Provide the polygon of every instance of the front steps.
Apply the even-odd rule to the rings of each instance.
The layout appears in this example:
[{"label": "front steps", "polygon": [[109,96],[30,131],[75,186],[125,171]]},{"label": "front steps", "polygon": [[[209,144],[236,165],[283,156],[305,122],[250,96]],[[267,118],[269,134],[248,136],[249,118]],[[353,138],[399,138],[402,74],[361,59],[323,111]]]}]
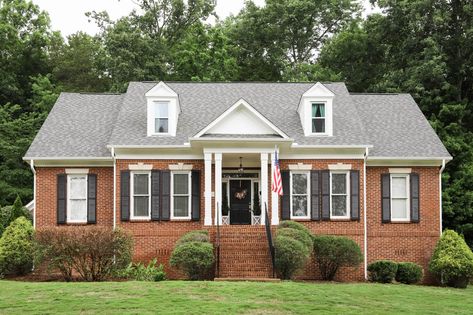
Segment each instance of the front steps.
[{"label": "front steps", "polygon": [[264,226],[252,226],[232,225],[220,227],[220,259],[218,280],[226,279],[235,281],[248,279],[253,281],[273,278],[271,259],[269,251],[265,228]]}]

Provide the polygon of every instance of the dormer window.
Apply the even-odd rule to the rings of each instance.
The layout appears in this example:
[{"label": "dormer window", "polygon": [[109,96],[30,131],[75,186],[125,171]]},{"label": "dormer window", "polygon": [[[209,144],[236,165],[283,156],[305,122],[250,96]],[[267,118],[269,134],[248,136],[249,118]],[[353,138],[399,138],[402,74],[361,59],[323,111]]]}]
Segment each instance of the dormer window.
[{"label": "dormer window", "polygon": [[312,103],[312,132],[315,133],[325,133],[325,104],[323,103]]},{"label": "dormer window", "polygon": [[154,101],[155,127],[155,133],[168,133],[169,131],[169,102],[160,101],[156,101],[155,103]]}]

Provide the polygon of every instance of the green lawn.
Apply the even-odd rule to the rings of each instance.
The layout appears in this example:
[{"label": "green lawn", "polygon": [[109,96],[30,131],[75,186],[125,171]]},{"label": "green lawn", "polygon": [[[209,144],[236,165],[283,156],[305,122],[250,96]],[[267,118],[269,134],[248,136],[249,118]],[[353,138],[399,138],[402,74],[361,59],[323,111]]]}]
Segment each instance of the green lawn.
[{"label": "green lawn", "polygon": [[61,283],[55,282],[40,283],[28,282],[0,281],[0,314],[26,313],[31,314],[66,313],[70,314],[79,313],[91,314],[96,312],[114,314],[128,313],[141,314],[151,313],[196,314],[305,314],[309,313],[336,314],[384,314],[388,313],[425,314],[473,314],[473,287],[467,290],[421,286],[362,284],[302,283],[292,282],[270,283],[230,282],[186,282],[182,281],[150,282]]}]

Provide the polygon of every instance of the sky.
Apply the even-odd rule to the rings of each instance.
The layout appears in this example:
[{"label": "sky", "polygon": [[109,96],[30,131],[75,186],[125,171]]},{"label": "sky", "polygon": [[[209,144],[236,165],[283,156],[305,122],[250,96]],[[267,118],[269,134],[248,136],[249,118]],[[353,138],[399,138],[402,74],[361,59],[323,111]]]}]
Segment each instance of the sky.
[{"label": "sky", "polygon": [[[126,15],[136,7],[132,0],[76,0],[72,1],[58,0],[32,0],[42,9],[49,13],[53,30],[59,30],[65,36],[72,34],[80,30],[92,35],[97,33],[98,29],[94,23],[87,20],[85,13],[91,11],[107,11],[112,19],[114,20]],[[216,13],[222,19],[232,14],[235,15],[244,7],[244,0],[217,0]],[[369,13],[373,11],[368,0],[364,0],[365,11]],[[264,4],[264,0],[253,0],[256,4],[260,6]]]}]

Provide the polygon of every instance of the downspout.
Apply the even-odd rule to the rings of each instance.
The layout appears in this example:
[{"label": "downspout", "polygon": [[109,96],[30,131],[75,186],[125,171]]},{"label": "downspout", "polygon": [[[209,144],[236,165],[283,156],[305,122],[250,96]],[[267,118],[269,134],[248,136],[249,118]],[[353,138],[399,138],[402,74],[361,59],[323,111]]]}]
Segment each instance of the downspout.
[{"label": "downspout", "polygon": [[33,227],[35,230],[36,226],[36,201],[37,203],[36,196],[36,171],[34,167],[34,160],[30,160],[30,167],[32,171],[34,176],[33,191],[33,202],[34,206],[33,207]]},{"label": "downspout", "polygon": [[114,147],[111,148],[111,153],[113,161],[113,230],[117,229],[116,228],[116,160]]},{"label": "downspout", "polygon": [[440,235],[442,235],[443,229],[443,222],[442,217],[443,211],[442,202],[442,174],[446,166],[445,159],[444,160],[443,158],[442,163],[439,173],[439,207],[440,225]]},{"label": "downspout", "polygon": [[368,252],[367,245],[368,247],[367,238],[367,208],[366,203],[367,205],[366,198],[366,164],[369,152],[369,148],[365,148],[364,162],[363,167],[363,210],[364,232],[364,274],[365,280],[368,280],[368,275],[367,268],[368,264],[367,260],[368,256]]}]

